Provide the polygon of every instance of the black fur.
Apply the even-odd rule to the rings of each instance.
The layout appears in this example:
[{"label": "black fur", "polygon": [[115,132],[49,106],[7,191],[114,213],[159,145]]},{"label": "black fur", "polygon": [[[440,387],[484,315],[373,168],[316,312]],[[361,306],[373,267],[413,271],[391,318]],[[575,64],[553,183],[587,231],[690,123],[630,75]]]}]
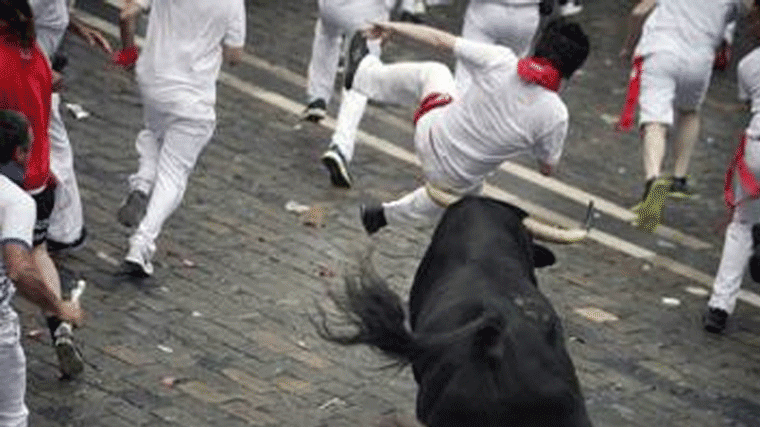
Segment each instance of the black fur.
[{"label": "black fur", "polygon": [[429,427],[452,427],[467,426],[492,427],[521,426],[586,427],[590,426],[575,372],[564,345],[561,324],[549,301],[538,291],[534,268],[533,243],[521,223],[526,214],[521,209],[490,199],[468,196],[447,209],[418,268],[410,294],[408,321],[412,329],[407,329],[404,307],[400,297],[389,289],[386,283],[366,269],[358,278],[348,281],[345,298],[334,298],[357,332],[340,334],[330,328],[325,316],[317,323],[320,336],[342,345],[367,344],[375,347],[401,364],[411,364],[419,388],[417,396],[417,418]]}]

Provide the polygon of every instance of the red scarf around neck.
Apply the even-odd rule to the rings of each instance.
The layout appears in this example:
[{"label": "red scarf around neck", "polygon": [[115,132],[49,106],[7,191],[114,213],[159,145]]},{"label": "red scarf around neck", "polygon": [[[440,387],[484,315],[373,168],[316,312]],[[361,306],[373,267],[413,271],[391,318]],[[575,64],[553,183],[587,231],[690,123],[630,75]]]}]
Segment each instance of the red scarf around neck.
[{"label": "red scarf around neck", "polygon": [[520,77],[527,82],[534,83],[558,93],[561,81],[561,74],[547,59],[539,57],[526,57],[518,61],[517,72]]}]

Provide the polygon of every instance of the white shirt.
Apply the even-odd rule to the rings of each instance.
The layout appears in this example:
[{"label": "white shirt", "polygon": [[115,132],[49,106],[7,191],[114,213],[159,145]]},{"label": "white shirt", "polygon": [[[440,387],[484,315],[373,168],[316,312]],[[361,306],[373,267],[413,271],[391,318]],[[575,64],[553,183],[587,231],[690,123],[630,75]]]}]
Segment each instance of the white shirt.
[{"label": "white shirt", "polygon": [[749,125],[746,131],[748,137],[752,139],[760,139],[760,48],[755,48],[742,59],[738,66],[738,79],[739,99],[745,101],[751,102],[751,109],[752,117]]},{"label": "white shirt", "polygon": [[143,94],[156,109],[189,118],[215,120],[216,84],[222,62],[222,45],[234,48],[242,47],[245,41],[246,21],[244,0],[159,0],[142,2],[151,7],[145,45],[136,64],[137,77]]},{"label": "white shirt", "polygon": [[39,44],[46,55],[50,58],[58,47],[66,31],[69,24],[69,9],[67,0],[28,0],[34,15],[36,37]]},{"label": "white shirt", "polygon": [[458,38],[453,52],[471,74],[472,80],[466,91],[454,99],[431,128],[433,150],[440,155],[433,161],[458,182],[452,183],[461,188],[476,184],[508,158],[521,154],[527,153],[550,165],[556,165],[560,159],[568,127],[568,110],[558,94],[536,84],[526,82],[516,74],[518,58],[509,48]]},{"label": "white shirt", "polygon": [[677,55],[693,57],[697,55],[710,60],[714,57],[715,51],[723,39],[727,24],[738,17],[743,7],[742,0],[658,0],[654,10],[647,19],[643,28],[641,39],[637,47],[637,54],[642,56],[659,51],[667,51]]},{"label": "white shirt", "polygon": [[[36,220],[36,205],[33,198],[4,175],[0,175],[0,249],[6,244],[10,243],[26,245],[31,249],[33,228]],[[14,287],[6,273],[1,249],[0,252],[0,312],[8,307],[14,292]]]}]

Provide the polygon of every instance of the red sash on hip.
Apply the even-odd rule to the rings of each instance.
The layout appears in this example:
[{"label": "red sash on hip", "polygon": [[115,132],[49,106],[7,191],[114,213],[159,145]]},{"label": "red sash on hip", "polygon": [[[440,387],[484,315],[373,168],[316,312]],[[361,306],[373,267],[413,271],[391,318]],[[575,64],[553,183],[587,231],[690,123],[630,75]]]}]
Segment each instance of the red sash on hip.
[{"label": "red sash on hip", "polygon": [[524,80],[528,82],[537,84],[556,93],[559,89],[561,81],[561,73],[547,59],[539,57],[526,57],[518,61],[517,70],[518,75]]},{"label": "red sash on hip", "polygon": [[726,173],[724,185],[724,199],[727,206],[732,209],[744,200],[736,201],[733,186],[733,177],[735,172],[738,177],[739,181],[748,198],[753,199],[760,197],[760,184],[752,171],[748,167],[745,161],[744,157],[747,140],[746,135],[742,135],[741,141],[733,157],[728,166]]},{"label": "red sash on hip", "polygon": [[640,91],[641,76],[643,60],[642,56],[636,56],[633,61],[628,87],[624,104],[616,128],[619,131],[626,132],[632,129],[634,122],[634,116]]},{"label": "red sash on hip", "polygon": [[452,102],[453,98],[448,94],[444,94],[435,92],[428,95],[421,101],[419,106],[415,112],[413,120],[414,124],[416,125],[420,118],[425,114],[431,110],[440,107],[444,106]]}]

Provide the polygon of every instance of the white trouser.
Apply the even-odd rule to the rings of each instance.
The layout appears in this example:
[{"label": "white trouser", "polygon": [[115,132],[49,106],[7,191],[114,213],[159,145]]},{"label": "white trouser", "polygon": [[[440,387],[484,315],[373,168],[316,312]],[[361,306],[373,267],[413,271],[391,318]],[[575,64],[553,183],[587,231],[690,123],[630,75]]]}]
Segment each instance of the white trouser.
[{"label": "white trouser", "polygon": [[[493,2],[471,1],[465,13],[462,35],[463,38],[481,42],[503,45],[512,49],[519,58],[527,55],[534,37],[538,28],[540,17],[537,5],[533,4],[521,5],[511,5]],[[458,59],[455,70],[456,88],[462,93],[470,82],[469,70]]]},{"label": "white trouser", "polygon": [[[81,199],[74,170],[73,155],[71,145],[63,119],[60,107],[60,94],[53,93],[51,103],[51,113],[49,127],[50,151],[50,160],[51,170],[58,180],[58,185],[55,191],[56,202],[50,217],[50,224],[48,230],[48,239],[61,243],[73,243],[81,237],[84,224]],[[65,28],[58,29],[43,27],[36,27],[37,43],[50,59],[60,45],[65,32]]]},{"label": "white trouser", "polygon": [[[734,310],[748,261],[752,253],[752,242],[751,229],[754,223],[760,223],[760,199],[748,199],[737,206],[734,212],[732,220],[726,230],[724,245],[721,259],[716,276],[711,297],[708,303],[709,307],[722,309],[730,313]],[[760,140],[748,140],[745,153],[745,160],[749,168],[754,172],[756,176],[760,176]],[[740,200],[744,199],[746,195],[738,180],[734,179],[735,199]]]},{"label": "white trouser", "polygon": [[79,191],[74,169],[74,159],[71,145],[62,116],[60,106],[60,96],[57,92],[52,97],[51,113],[49,129],[51,170],[59,182],[55,190],[56,200],[50,218],[50,224],[48,230],[48,239],[54,241],[62,243],[72,243],[81,237],[84,224],[81,198]]},{"label": "white trouser", "polygon": [[135,143],[139,156],[139,167],[137,173],[129,177],[130,190],[138,190],[150,195],[145,216],[141,221],[135,234],[139,234],[152,244],[158,236],[164,222],[179,205],[184,194],[189,176],[201,152],[212,137],[216,124],[214,120],[204,120],[184,118],[170,113],[159,111],[152,107],[149,100],[144,99],[145,128],[139,133]]},{"label": "white trouser", "polygon": [[24,402],[26,386],[26,362],[23,350],[20,343],[20,330],[18,316],[9,306],[0,307],[0,427],[27,427],[28,410]]},{"label": "white trouser", "polygon": [[[417,104],[428,95],[434,93],[456,95],[455,82],[449,69],[443,64],[436,62],[407,62],[385,65],[377,58],[368,56],[361,64],[357,71],[354,81],[355,88],[372,99],[387,103],[404,104]],[[437,220],[444,211],[443,206],[432,199],[428,193],[427,189],[423,186],[395,201],[383,204],[385,216],[389,224],[430,222]],[[423,173],[427,182],[443,189],[452,189],[454,180],[450,178],[436,160],[430,137],[430,129],[447,107],[443,106],[429,111],[420,118],[415,127],[415,149],[422,165]],[[454,189],[460,193],[479,190],[481,183],[472,183],[467,189]]]},{"label": "white trouser", "polygon": [[[350,39],[355,31],[367,27],[370,22],[377,21],[388,21],[388,12],[384,0],[369,0],[355,1],[352,5],[339,4],[334,0],[319,0],[319,16],[316,23],[311,58],[307,72],[307,93],[308,103],[318,99],[324,99],[327,104],[332,97],[343,38]],[[380,56],[380,43],[378,39],[367,44],[372,55]]]}]

